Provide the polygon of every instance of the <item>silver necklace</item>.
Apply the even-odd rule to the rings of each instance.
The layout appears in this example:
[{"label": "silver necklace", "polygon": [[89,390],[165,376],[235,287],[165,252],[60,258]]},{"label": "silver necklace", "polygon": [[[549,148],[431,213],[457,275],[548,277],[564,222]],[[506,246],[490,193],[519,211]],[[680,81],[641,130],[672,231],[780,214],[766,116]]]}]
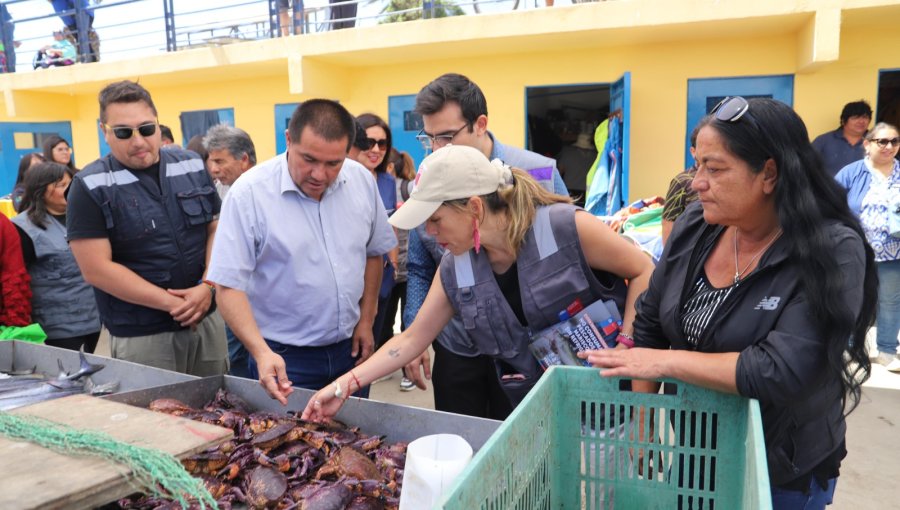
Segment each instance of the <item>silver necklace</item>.
[{"label": "silver necklace", "polygon": [[743,269],[739,269],[739,263],[738,232],[737,227],[735,227],[734,236],[734,245],[735,271],[733,284],[738,284],[744,274],[759,256],[767,250],[782,233],[782,229],[780,228],[776,231],[766,245],[757,252],[744,267]]}]

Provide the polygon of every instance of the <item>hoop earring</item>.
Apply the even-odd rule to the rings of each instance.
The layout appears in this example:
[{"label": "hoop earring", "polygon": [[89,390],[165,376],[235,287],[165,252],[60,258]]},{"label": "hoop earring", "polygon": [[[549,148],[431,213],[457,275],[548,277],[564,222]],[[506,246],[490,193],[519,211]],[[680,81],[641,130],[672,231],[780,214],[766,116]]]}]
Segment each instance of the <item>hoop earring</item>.
[{"label": "hoop earring", "polygon": [[480,237],[480,232],[478,227],[477,220],[473,217],[473,234],[474,250],[477,255],[480,251],[481,244]]}]

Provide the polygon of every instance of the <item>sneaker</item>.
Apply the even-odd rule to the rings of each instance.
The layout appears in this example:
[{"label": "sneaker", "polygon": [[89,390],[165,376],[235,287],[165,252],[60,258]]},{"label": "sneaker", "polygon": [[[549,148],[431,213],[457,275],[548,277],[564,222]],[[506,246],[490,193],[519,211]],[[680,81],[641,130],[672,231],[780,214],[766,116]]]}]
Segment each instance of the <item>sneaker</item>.
[{"label": "sneaker", "polygon": [[[411,391],[416,388],[415,384],[411,380],[404,376],[401,380],[400,385],[400,390],[406,392]],[[897,361],[900,362],[900,360]]]},{"label": "sneaker", "polygon": [[895,372],[900,372],[900,359],[898,359],[896,355],[892,355],[888,353],[879,352],[878,356],[872,361],[885,367],[888,371]]}]

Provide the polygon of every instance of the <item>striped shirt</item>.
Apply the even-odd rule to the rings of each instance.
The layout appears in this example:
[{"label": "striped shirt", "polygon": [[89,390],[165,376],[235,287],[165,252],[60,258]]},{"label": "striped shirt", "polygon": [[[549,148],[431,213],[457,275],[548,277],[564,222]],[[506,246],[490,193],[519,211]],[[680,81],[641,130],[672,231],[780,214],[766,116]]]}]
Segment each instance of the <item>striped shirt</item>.
[{"label": "striped shirt", "polygon": [[690,296],[683,307],[682,328],[687,340],[695,348],[718,310],[737,286],[731,285],[724,288],[716,288],[712,286],[707,277],[704,270],[699,277]]}]

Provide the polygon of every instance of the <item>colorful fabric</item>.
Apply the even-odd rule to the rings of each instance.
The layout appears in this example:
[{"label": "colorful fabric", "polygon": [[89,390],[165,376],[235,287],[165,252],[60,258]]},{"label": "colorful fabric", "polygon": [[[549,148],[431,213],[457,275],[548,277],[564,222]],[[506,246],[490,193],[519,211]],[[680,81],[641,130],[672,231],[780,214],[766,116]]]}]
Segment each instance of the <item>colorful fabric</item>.
[{"label": "colorful fabric", "polygon": [[665,199],[664,209],[662,213],[662,219],[667,221],[674,222],[684,211],[689,204],[697,200],[697,193],[692,188],[693,179],[696,174],[696,167],[691,167],[680,173],[671,180]]},{"label": "colorful fabric", "polygon": [[893,171],[890,176],[886,177],[879,171],[871,166],[870,162],[866,158],[866,166],[871,175],[870,188],[863,198],[859,216],[868,242],[873,249],[876,261],[880,262],[900,259],[900,239],[890,235],[889,226],[890,211],[900,205],[900,164],[895,159]]},{"label": "colorful fabric", "polygon": [[5,215],[0,215],[0,325],[9,326],[26,326],[31,324],[31,299],[30,278],[24,262],[19,235],[15,227]]}]

